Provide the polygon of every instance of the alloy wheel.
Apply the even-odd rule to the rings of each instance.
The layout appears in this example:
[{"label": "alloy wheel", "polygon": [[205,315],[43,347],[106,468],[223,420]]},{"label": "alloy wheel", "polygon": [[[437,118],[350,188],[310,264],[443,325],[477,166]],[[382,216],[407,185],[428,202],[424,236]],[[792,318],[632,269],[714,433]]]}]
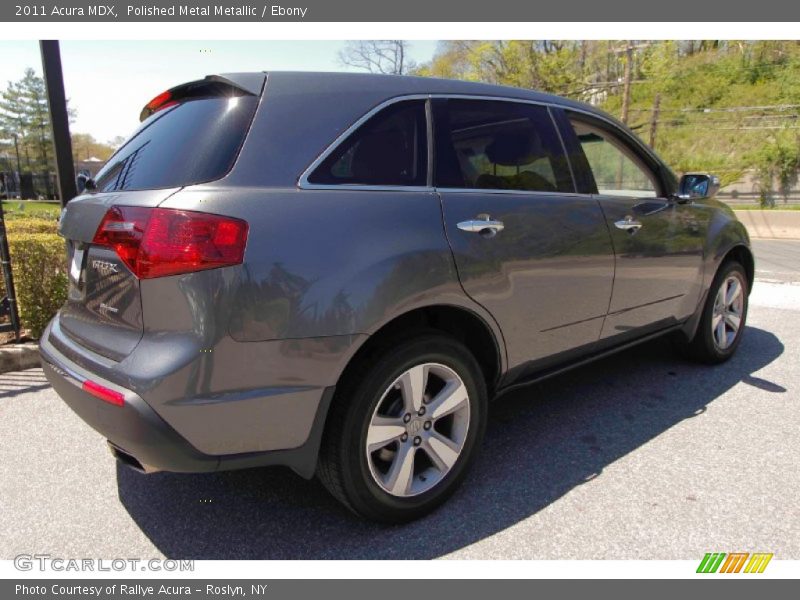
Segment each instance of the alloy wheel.
[{"label": "alloy wheel", "polygon": [[735,341],[740,331],[744,307],[744,284],[740,277],[735,274],[731,274],[721,284],[716,295],[711,322],[713,340],[718,350],[727,350]]},{"label": "alloy wheel", "polygon": [[470,423],[470,402],[467,388],[459,375],[452,368],[436,363],[424,363],[410,368],[400,375],[383,393],[370,420],[365,448],[368,465],[374,481],[386,492],[395,497],[410,497],[426,492],[438,484],[453,468],[463,449]]}]

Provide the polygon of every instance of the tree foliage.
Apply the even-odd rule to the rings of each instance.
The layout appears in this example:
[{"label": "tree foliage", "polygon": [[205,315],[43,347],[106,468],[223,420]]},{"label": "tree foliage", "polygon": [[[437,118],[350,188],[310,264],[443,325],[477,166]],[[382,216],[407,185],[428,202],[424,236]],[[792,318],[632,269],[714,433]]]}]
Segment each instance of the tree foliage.
[{"label": "tree foliage", "polygon": [[93,157],[105,161],[113,154],[115,147],[110,143],[106,143],[98,142],[92,135],[84,133],[74,133],[71,135],[73,156],[75,161],[83,161]]},{"label": "tree foliage", "polygon": [[[37,75],[33,69],[27,68],[20,80],[8,83],[6,89],[0,93],[0,151],[6,156],[5,167],[17,169],[17,156],[19,156],[19,166],[23,172],[33,172],[42,173],[54,170],[54,156],[51,126],[45,84],[43,79]],[[85,160],[91,157],[107,160],[113,152],[121,143],[121,139],[116,139],[106,143],[98,142],[92,135],[83,133],[72,133],[73,157],[75,161]],[[74,111],[70,110],[69,115],[74,119]]]},{"label": "tree foliage", "polygon": [[531,41],[442,41],[433,60],[414,69],[414,74],[485,82],[540,90],[592,103],[618,117],[622,112],[625,64],[630,47],[631,61],[629,124],[646,142],[654,120],[654,100],[660,95],[659,111],[655,120],[658,153],[677,171],[711,171],[719,174],[724,185],[740,180],[745,171],[755,173],[759,192],[776,190],[783,195],[796,184],[799,150],[795,128],[800,127],[800,43],[793,41],[636,41],[571,41],[539,40]]},{"label": "tree foliage", "polygon": [[[0,92],[0,138],[4,150],[8,153],[19,153],[20,163],[25,171],[46,171],[50,170],[53,157],[51,128],[44,80],[37,76],[33,69],[27,68],[23,78],[15,82],[8,82],[6,90]],[[13,143],[16,136],[16,145]]]}]

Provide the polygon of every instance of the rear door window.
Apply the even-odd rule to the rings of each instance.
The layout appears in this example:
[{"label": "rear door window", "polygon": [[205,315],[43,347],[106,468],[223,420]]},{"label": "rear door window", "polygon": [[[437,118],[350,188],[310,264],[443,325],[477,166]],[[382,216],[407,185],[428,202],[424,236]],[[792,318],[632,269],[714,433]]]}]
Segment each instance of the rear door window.
[{"label": "rear door window", "polygon": [[471,100],[453,100],[437,102],[435,111],[436,149],[436,183],[437,187],[554,192],[574,192],[574,186],[563,148],[547,108],[543,106],[505,101]]},{"label": "rear door window", "polygon": [[220,179],[230,170],[243,143],[257,106],[258,97],[249,95],[233,95],[220,97],[193,98],[151,115],[109,161],[96,177],[97,191],[123,191],[177,187]]},{"label": "rear door window", "polygon": [[400,102],[386,108],[371,118],[329,154],[307,179],[311,184],[339,184],[405,186],[425,186],[427,182],[427,132],[425,103],[421,100]]}]

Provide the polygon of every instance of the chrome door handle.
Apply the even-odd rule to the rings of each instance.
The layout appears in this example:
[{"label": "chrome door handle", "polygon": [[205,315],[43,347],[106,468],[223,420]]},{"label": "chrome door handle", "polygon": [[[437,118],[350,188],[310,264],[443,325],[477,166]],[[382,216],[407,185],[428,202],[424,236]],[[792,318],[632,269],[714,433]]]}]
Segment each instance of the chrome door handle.
[{"label": "chrome door handle", "polygon": [[459,222],[456,226],[460,229],[467,232],[473,232],[477,233],[488,232],[495,234],[504,229],[504,223],[501,221],[491,219],[489,215],[480,214],[477,219]]},{"label": "chrome door handle", "polygon": [[614,223],[617,228],[623,230],[627,231],[632,234],[638,231],[642,227],[642,223],[638,221],[633,220],[633,218],[628,215],[625,219],[617,221]]}]

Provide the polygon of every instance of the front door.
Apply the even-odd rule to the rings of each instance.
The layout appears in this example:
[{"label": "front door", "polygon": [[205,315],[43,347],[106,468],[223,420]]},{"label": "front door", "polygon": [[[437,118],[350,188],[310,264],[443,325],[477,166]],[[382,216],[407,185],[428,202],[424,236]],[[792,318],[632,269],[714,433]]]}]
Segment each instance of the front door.
[{"label": "front door", "polygon": [[576,194],[572,175],[559,137],[546,106],[504,101],[453,99],[434,102],[436,146],[436,184],[442,204],[446,234],[451,245],[461,282],[466,292],[493,315],[504,333],[511,368],[538,359],[558,360],[559,354],[576,349],[588,351],[598,340],[611,296],[614,266],[613,250],[602,210],[595,198]]},{"label": "front door", "polygon": [[702,281],[704,218],[706,212],[691,204],[681,204],[670,198],[657,170],[648,163],[648,157],[639,152],[631,140],[625,141],[624,133],[572,116],[570,121],[582,148],[598,192],[595,197],[601,205],[614,245],[616,257],[614,288],[608,316],[603,327],[602,338],[613,338],[639,334],[671,325],[693,313],[699,300]]}]

